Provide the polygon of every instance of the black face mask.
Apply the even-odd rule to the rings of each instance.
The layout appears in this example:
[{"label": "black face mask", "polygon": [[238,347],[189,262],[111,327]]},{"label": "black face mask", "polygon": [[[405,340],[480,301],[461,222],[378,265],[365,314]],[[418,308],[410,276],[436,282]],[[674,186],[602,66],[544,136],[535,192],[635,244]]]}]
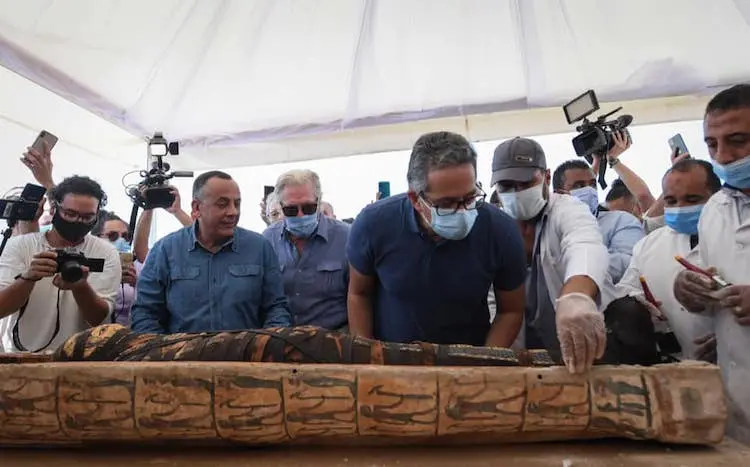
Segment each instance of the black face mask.
[{"label": "black face mask", "polygon": [[80,242],[92,229],[95,223],[85,223],[68,221],[62,218],[58,212],[53,215],[52,224],[56,232],[64,239],[69,242],[74,243]]}]

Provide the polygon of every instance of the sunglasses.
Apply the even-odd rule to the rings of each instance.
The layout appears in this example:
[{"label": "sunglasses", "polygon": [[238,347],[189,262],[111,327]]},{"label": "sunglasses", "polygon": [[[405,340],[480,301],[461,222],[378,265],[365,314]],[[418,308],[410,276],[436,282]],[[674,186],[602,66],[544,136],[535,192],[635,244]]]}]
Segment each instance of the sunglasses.
[{"label": "sunglasses", "polygon": [[130,236],[127,232],[123,233],[112,231],[114,232],[109,232],[103,235],[111,242],[114,242],[118,240],[118,238],[123,238],[125,241],[130,242]]},{"label": "sunglasses", "polygon": [[317,213],[318,209],[318,203],[307,203],[298,206],[294,205],[282,206],[282,211],[285,217],[296,217],[301,210],[303,215],[311,215]]}]

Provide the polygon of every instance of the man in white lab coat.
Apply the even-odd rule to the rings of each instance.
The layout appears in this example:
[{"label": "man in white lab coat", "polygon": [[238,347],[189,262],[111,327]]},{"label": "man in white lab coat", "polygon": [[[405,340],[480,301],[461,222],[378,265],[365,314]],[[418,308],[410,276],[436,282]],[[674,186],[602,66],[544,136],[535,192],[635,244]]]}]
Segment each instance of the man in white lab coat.
[{"label": "man in white lab coat", "polygon": [[734,285],[721,288],[720,282],[693,271],[681,271],[675,280],[674,291],[676,297],[689,311],[713,314],[717,344],[717,359],[722,372],[729,410],[728,434],[746,443],[750,443],[750,349],[750,244],[750,84],[741,84],[720,92],[708,103],[704,119],[704,136],[716,174],[725,182],[725,186],[708,201],[701,214],[698,231],[700,239],[699,248],[701,263],[717,273],[724,281]]},{"label": "man in white lab coat", "polygon": [[499,145],[494,152],[491,182],[498,194],[504,210],[518,221],[523,234],[529,271],[526,290],[525,348],[546,348],[554,357],[560,354],[569,371],[579,373],[589,369],[595,360],[603,355],[606,343],[605,322],[599,307],[608,303],[611,298],[604,292],[607,281],[608,254],[596,221],[586,206],[571,196],[550,193],[550,175],[543,150],[537,142],[527,138],[514,138]]},{"label": "man in white lab coat", "polygon": [[699,264],[698,239],[698,222],[702,209],[712,195],[722,187],[709,162],[693,159],[684,159],[673,166],[664,176],[662,182],[666,227],[654,231],[635,245],[631,262],[617,286],[625,295],[645,297],[640,278],[644,278],[655,299],[661,302],[661,310],[667,321],[657,324],[657,329],[663,334],[662,349],[666,351],[669,330],[682,348],[673,355],[682,359],[712,359],[703,349],[713,354],[714,346],[697,344],[710,343],[713,325],[710,317],[686,312],[673,295],[673,286],[675,278],[684,268],[675,260],[675,256],[680,256],[695,264]]}]

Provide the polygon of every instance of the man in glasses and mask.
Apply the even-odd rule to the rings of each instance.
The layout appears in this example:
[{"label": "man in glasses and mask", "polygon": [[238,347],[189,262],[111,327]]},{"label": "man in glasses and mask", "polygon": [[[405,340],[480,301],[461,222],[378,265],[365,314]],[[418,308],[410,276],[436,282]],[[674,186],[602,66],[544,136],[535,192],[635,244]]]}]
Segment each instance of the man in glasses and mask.
[{"label": "man in glasses and mask", "polygon": [[350,226],[331,217],[324,212],[326,202],[322,201],[321,183],[318,174],[310,170],[289,170],[281,175],[276,182],[274,194],[278,199],[282,213],[282,220],[270,226],[263,234],[271,243],[279,258],[285,292],[290,302],[290,309],[296,325],[312,325],[334,330],[343,329],[347,322],[348,262],[346,258],[346,247]]},{"label": "man in glasses and mask", "polygon": [[514,138],[504,142],[495,149],[492,166],[493,171],[491,182],[497,192],[505,212],[515,218],[523,236],[524,263],[529,271],[526,293],[525,334],[525,347],[531,349],[546,349],[556,356],[561,355],[562,360],[571,372],[580,373],[590,368],[595,359],[602,357],[605,349],[606,337],[604,317],[599,308],[614,297],[613,285],[607,275],[608,253],[595,219],[586,205],[569,196],[550,193],[550,174],[543,149],[536,141],[524,138]]},{"label": "man in glasses and mask", "polygon": [[[347,248],[350,270],[348,306],[349,324],[352,334],[394,342],[424,341],[441,344],[461,344],[509,347],[517,336],[523,319],[525,270],[522,239],[516,224],[496,207],[484,202],[485,195],[477,183],[476,171],[477,155],[473,147],[463,136],[448,132],[436,132],[422,135],[413,146],[407,173],[408,192],[380,200],[366,207],[354,221]],[[499,310],[491,324],[486,294],[493,283]]]},{"label": "man in glasses and mask", "polygon": [[[73,176],[64,180],[50,191],[52,222],[52,229],[47,232],[35,232],[12,238],[0,258],[0,329],[5,352],[53,350],[72,335],[89,327],[101,324],[112,311],[121,280],[121,270],[117,250],[108,242],[89,234],[97,220],[99,210],[106,202],[106,196],[99,184],[87,177]],[[103,272],[90,272],[84,266],[82,277],[74,282],[67,282],[57,271],[57,252],[60,248],[82,254],[89,258],[104,259]]]}]

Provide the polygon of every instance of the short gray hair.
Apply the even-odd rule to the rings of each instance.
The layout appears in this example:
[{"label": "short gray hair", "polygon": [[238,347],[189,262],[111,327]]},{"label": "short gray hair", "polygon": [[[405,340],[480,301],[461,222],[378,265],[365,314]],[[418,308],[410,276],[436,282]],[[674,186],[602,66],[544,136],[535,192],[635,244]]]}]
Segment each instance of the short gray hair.
[{"label": "short gray hair", "polygon": [[431,171],[467,164],[471,164],[476,174],[477,162],[477,154],[470,142],[464,137],[455,133],[443,131],[424,134],[416,141],[412,150],[408,166],[407,176],[408,186],[411,191],[418,193],[427,191],[427,184],[428,176]]},{"label": "short gray hair", "polygon": [[311,170],[307,169],[294,169],[284,173],[278,177],[274,192],[280,203],[283,198],[283,190],[289,186],[298,186],[310,184],[313,189],[314,195],[317,201],[320,201],[322,197],[322,192],[320,180],[318,174]]}]

